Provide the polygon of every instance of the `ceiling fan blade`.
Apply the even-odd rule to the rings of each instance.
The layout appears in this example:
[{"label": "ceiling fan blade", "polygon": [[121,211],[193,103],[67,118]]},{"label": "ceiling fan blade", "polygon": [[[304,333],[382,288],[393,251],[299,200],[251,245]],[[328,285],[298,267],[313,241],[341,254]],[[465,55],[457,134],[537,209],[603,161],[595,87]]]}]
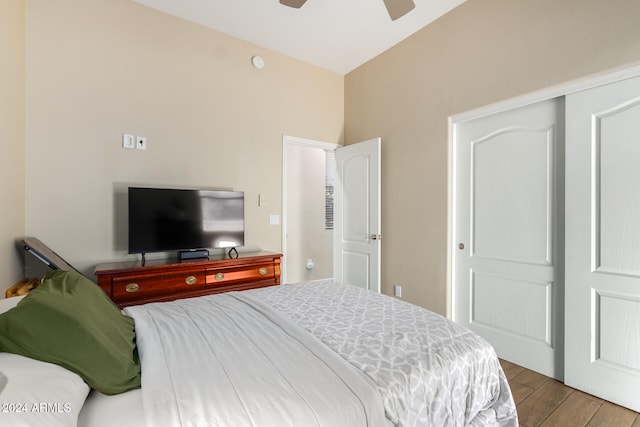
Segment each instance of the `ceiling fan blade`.
[{"label": "ceiling fan blade", "polygon": [[403,16],[407,13],[415,8],[415,3],[411,0],[384,0],[384,3],[390,16],[393,21]]},{"label": "ceiling fan blade", "polygon": [[280,0],[279,3],[294,8],[299,8],[307,1],[305,0]]}]

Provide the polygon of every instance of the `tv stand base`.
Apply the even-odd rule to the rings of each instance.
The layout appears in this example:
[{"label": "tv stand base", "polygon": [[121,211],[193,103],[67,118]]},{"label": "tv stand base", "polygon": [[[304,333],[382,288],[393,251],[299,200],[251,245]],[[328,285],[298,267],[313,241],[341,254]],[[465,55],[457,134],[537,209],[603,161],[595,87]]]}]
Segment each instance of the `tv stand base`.
[{"label": "tv stand base", "polygon": [[209,251],[206,249],[194,249],[192,250],[187,250],[179,251],[178,254],[178,259],[182,261],[183,260],[197,259],[204,258],[208,258],[209,256]]}]

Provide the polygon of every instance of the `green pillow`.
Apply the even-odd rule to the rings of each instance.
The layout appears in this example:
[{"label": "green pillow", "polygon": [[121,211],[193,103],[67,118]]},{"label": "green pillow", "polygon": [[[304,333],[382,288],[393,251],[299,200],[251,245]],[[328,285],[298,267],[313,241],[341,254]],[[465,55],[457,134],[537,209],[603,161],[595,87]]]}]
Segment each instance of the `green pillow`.
[{"label": "green pillow", "polygon": [[135,342],[134,321],[129,317],[124,315],[97,285],[75,271],[55,270],[47,274],[39,287],[33,290],[12,309],[0,315],[0,351],[22,355],[34,359],[57,364],[80,375],[88,385],[105,394],[112,395],[140,387],[140,365]]}]

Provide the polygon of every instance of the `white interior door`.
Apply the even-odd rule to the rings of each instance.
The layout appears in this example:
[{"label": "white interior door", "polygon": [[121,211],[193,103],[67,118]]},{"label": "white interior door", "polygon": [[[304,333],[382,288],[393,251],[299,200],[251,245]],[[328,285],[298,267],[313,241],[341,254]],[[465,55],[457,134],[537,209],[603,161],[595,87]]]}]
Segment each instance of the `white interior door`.
[{"label": "white interior door", "polygon": [[454,245],[452,249],[453,319],[483,336],[492,344],[500,357],[555,378],[562,378],[563,317],[562,254],[563,122],[563,98],[559,98],[457,124],[454,129]]},{"label": "white interior door", "polygon": [[380,293],[380,247],[381,243],[380,212],[380,154],[381,138],[366,141],[336,149],[336,168],[334,200],[334,278],[339,282],[347,283],[375,291]]},{"label": "white interior door", "polygon": [[567,129],[566,258],[566,367],[565,382],[569,385],[640,412],[640,78],[634,78],[572,94],[567,96]]}]

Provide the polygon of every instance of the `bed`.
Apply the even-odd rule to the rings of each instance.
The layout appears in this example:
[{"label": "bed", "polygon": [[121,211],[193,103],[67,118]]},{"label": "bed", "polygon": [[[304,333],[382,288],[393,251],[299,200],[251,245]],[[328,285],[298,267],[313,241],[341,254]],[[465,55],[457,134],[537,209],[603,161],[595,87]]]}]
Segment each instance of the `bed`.
[{"label": "bed", "polygon": [[[135,322],[134,360],[140,360],[138,378],[141,388],[134,385],[135,370],[114,386],[130,390],[114,393],[114,389],[89,386],[94,379],[75,368],[6,352],[0,337],[0,371],[8,378],[0,403],[11,401],[24,407],[0,408],[0,426],[10,419],[12,425],[49,425],[95,427],[126,426],[317,426],[346,427],[369,426],[518,426],[517,415],[511,392],[493,348],[477,335],[439,315],[401,300],[328,280],[323,280],[129,307],[117,315]],[[33,364],[43,371],[52,370],[51,377],[67,376],[65,382],[29,384],[33,365],[25,369],[24,364]],[[72,271],[61,275],[71,275],[75,286],[89,290],[91,302],[102,297]],[[41,411],[33,411],[33,402],[50,403]],[[60,390],[73,391],[73,397],[60,398]],[[29,298],[47,290],[44,282]],[[0,317],[0,334],[7,333],[3,326],[3,313]],[[15,302],[2,301],[5,310]],[[47,387],[57,392],[47,397]]]}]

